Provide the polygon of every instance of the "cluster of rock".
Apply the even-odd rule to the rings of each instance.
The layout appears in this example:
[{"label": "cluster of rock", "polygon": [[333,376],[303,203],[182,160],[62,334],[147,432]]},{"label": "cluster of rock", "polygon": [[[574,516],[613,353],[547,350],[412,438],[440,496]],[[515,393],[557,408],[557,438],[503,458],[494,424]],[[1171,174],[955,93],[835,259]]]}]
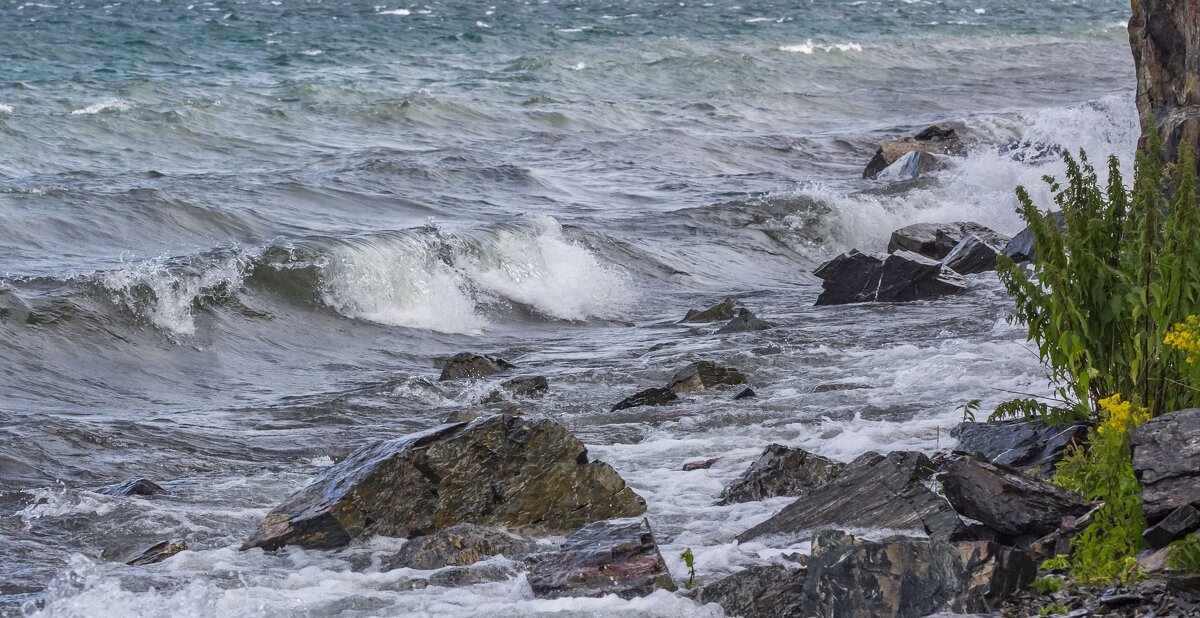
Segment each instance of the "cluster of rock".
[{"label": "cluster of rock", "polygon": [[912,137],[883,142],[864,170],[862,178],[869,179],[884,178],[897,180],[910,179],[944,167],[944,163],[938,155],[965,155],[965,144],[954,127],[947,125],[936,125],[927,128]]},{"label": "cluster of rock", "polygon": [[735,301],[731,298],[725,298],[722,302],[704,310],[689,309],[680,323],[707,323],[726,322],[716,330],[716,334],[727,334],[767,330],[774,327],[774,325],[757,317],[754,313],[744,307],[737,307]]},{"label": "cluster of rock", "polygon": [[[716,390],[722,390],[747,384],[746,376],[735,368],[722,366],[710,361],[698,361],[689,364],[676,372],[665,386],[648,388],[632,395],[615,404],[611,410],[616,411],[642,406],[658,406],[671,404],[679,400],[679,394],[698,394]],[[746,389],[742,389],[734,398],[744,398]]]}]

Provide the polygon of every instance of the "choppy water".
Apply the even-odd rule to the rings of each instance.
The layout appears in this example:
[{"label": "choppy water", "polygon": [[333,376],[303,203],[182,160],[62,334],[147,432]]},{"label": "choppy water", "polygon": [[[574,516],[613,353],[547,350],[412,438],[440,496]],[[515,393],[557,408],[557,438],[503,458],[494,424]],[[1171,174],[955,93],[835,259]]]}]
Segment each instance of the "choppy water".
[{"label": "choppy water", "polygon": [[[497,352],[551,381],[551,395],[523,407],[566,424],[647,498],[652,523],[677,576],[681,549],[693,547],[702,578],[772,558],[780,548],[733,545],[733,536],[782,508],[787,499],[715,508],[712,499],[772,440],[846,460],[869,449],[937,449],[965,399],[1047,390],[1020,330],[1003,323],[1009,306],[993,275],[972,278],[970,292],[953,300],[897,306],[811,307],[819,288],[807,271],[846,248],[881,249],[891,229],[911,222],[972,219],[1011,234],[1019,229],[1011,190],[1059,167],[1033,156],[1041,143],[1085,148],[1094,156],[1131,153],[1136,133],[1126,2],[995,0],[499,2],[366,3],[348,0],[248,2],[0,2],[0,551],[0,614],[61,616],[602,615],[703,615],[704,611],[664,592],[643,600],[534,601],[522,579],[461,589],[405,589],[414,571],[379,572],[377,560],[401,542],[385,538],[343,552],[237,552],[236,547],[269,508],[358,444],[426,427],[455,410],[477,407],[492,384],[433,384],[435,359],[463,349]],[[878,141],[941,121],[964,122],[974,142],[969,157],[936,177],[898,185],[859,179]],[[734,364],[748,374],[760,399],[697,398],[673,407],[606,412],[612,403],[701,356]],[[688,308],[709,304],[733,294],[780,329],[720,338],[672,325]],[[193,549],[155,567],[125,567],[126,555],[163,539],[186,537]],[[158,479],[172,495],[116,500],[89,490],[136,475]],[[723,456],[710,471],[678,472],[685,460]],[[856,382],[870,388],[813,394],[825,382]]]}]

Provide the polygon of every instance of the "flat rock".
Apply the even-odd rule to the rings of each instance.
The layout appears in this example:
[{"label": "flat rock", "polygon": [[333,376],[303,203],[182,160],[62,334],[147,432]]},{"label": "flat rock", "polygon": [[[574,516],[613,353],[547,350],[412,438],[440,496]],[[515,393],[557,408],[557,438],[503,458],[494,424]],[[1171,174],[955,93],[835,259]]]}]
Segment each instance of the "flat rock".
[{"label": "flat rock", "polygon": [[759,318],[746,308],[740,308],[736,317],[717,330],[717,334],[725,334],[767,330],[774,327],[772,324]]},{"label": "flat rock", "polygon": [[676,394],[693,393],[701,393],[715,388],[730,387],[745,384],[747,378],[736,368],[721,366],[709,361],[699,361],[690,364],[677,372],[672,378],[668,388]]},{"label": "flat rock", "polygon": [[96,493],[120,497],[135,495],[140,496],[150,496],[166,494],[166,490],[154,482],[144,478],[137,478],[128,480],[121,483],[108,486],[97,489]]},{"label": "flat rock", "polygon": [[611,409],[613,412],[635,407],[644,406],[658,406],[667,405],[678,401],[679,397],[668,387],[655,387],[646,389],[628,397],[614,405]]},{"label": "flat rock", "polygon": [[890,238],[887,252],[910,251],[935,260],[942,260],[948,257],[952,251],[968,237],[974,235],[978,240],[993,246],[1004,246],[1010,239],[976,222],[951,222],[949,223],[917,223],[894,231]]},{"label": "flat rock", "polygon": [[534,551],[536,542],[498,529],[469,524],[457,524],[428,535],[409,540],[402,547],[386,564],[386,569],[407,568],[426,570],[440,569],[449,566],[467,566],[488,558],[501,555],[511,559],[520,559]]},{"label": "flat rock", "polygon": [[720,456],[709,459],[689,462],[685,463],[682,467],[682,471],[691,471],[708,469],[723,458],[719,457]]},{"label": "flat rock", "polygon": [[945,266],[962,275],[976,274],[995,270],[996,260],[1002,249],[981,239],[974,234],[970,234],[957,244],[943,260]]},{"label": "flat rock", "polygon": [[161,542],[152,546],[137,556],[130,559],[125,563],[131,566],[140,566],[159,563],[189,548],[188,543],[184,540],[171,540]]},{"label": "flat rock", "polygon": [[726,615],[753,618],[788,618],[801,615],[804,585],[807,571],[803,568],[795,569],[777,565],[764,566],[750,566],[743,570],[689,592],[688,596],[700,604],[714,603],[722,607]]},{"label": "flat rock", "polygon": [[469,378],[480,378],[496,374],[515,367],[512,363],[495,356],[481,355],[469,352],[463,352],[457,354],[447,361],[442,370],[439,380],[445,381]]},{"label": "flat rock", "polygon": [[803,495],[808,490],[828,483],[843,470],[843,464],[809,452],[776,444],[767,445],[763,453],[740,478],[723,489],[718,504],[722,505],[763,500],[771,497]]},{"label": "flat rock", "polygon": [[1184,504],[1200,505],[1200,407],[1161,415],[1144,423],[1133,431],[1133,467],[1142,487],[1143,510],[1148,522],[1153,525]]},{"label": "flat rock", "polygon": [[1031,478],[1016,470],[979,461],[969,457],[956,457],[947,462],[940,477],[946,498],[958,513],[980,522],[1012,542],[1025,544],[1056,531],[1061,527],[1065,518],[1081,517],[1093,507],[1081,497],[1050,483]]},{"label": "flat rock", "polygon": [[1148,546],[1153,549],[1160,549],[1177,540],[1181,539],[1200,528],[1200,511],[1190,504],[1178,507],[1166,517],[1153,526],[1147,528],[1144,532],[1143,536]]},{"label": "flat rock", "polygon": [[647,520],[639,518],[627,518],[614,520],[595,522],[584,527],[569,537],[560,549],[535,564],[528,575],[528,581],[536,597],[545,598],[574,597],[582,596],[595,597],[613,594],[626,599],[645,596],[659,589],[674,591],[676,586],[660,553]]},{"label": "flat rock", "polygon": [[641,515],[647,508],[643,499],[631,490],[611,467],[601,462],[589,462],[586,447],[557,422],[499,414],[467,424],[446,424],[415,434],[362,447],[346,459],[322,472],[311,484],[271,511],[243,547],[273,550],[290,544],[310,548],[337,548],[374,534],[415,539],[461,522],[549,533],[569,533],[595,520]]},{"label": "flat rock", "polygon": [[1049,426],[1040,420],[1025,421],[1017,419],[987,423],[961,423],[950,433],[959,440],[956,450],[973,455],[986,461],[1030,472],[1036,471],[1039,477],[1047,478],[1055,474],[1055,466],[1065,455],[1070,444],[1086,444],[1089,425],[1083,422]]},{"label": "flat rock", "polygon": [[690,309],[680,323],[709,323],[729,320],[735,318],[735,304],[733,299],[726,297],[723,301],[714,306],[704,310]]},{"label": "flat rock", "polygon": [[963,145],[955,129],[947,125],[935,125],[925,129],[913,137],[883,142],[863,172],[863,179],[875,179],[887,168],[909,153],[916,151],[934,154],[964,154]]}]

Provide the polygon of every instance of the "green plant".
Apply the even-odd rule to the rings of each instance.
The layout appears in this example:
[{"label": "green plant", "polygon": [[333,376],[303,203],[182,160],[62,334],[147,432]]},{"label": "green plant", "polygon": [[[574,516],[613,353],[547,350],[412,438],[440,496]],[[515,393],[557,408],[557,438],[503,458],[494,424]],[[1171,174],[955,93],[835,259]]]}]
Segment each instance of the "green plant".
[{"label": "green plant", "polygon": [[961,411],[963,416],[963,422],[976,422],[976,415],[982,403],[981,399],[972,399],[956,409]]},{"label": "green plant", "polygon": [[1041,418],[1053,424],[1088,418],[1087,407],[1074,406],[1070,408],[1058,407],[1052,407],[1047,404],[1031,398],[1017,398],[999,404],[988,418],[989,423],[1008,418],[1022,417],[1026,420]]},{"label": "green plant", "polygon": [[1048,577],[1041,577],[1034,580],[1030,583],[1029,587],[1035,594],[1042,595],[1050,594],[1060,591],[1064,582],[1062,578],[1053,576]]},{"label": "green plant", "polygon": [[1171,549],[1167,557],[1167,566],[1172,569],[1192,573],[1200,573],[1200,535],[1194,534],[1184,539],[1177,541],[1171,545]]},{"label": "green plant", "polygon": [[687,548],[681,553],[680,557],[688,568],[689,572],[688,578],[684,583],[685,589],[690,589],[694,587],[696,583],[695,577],[696,573],[694,563],[694,555],[691,549]]},{"label": "green plant", "polygon": [[1038,616],[1042,616],[1065,615],[1069,613],[1069,608],[1060,603],[1044,606],[1039,609]]},{"label": "green plant", "polygon": [[1043,561],[1040,567],[1043,570],[1062,570],[1070,568],[1069,556],[1064,555],[1058,555]]}]

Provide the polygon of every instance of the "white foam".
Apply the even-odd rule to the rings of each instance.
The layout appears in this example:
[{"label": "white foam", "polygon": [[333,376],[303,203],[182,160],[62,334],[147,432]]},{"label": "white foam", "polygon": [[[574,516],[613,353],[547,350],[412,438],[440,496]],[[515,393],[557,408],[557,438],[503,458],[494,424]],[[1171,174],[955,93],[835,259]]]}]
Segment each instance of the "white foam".
[{"label": "white foam", "polygon": [[[155,326],[174,336],[195,335],[196,329],[193,312],[196,302],[204,295],[223,287],[228,292],[239,288],[254,256],[239,250],[215,263],[207,265],[198,271],[185,271],[169,263],[169,256],[163,256],[134,263],[122,268],[99,273],[96,280],[112,294],[111,298],[114,303],[123,305],[148,320]],[[144,294],[150,292],[149,298]]]},{"label": "white foam", "polygon": [[15,514],[28,527],[33,521],[44,517],[55,518],[70,515],[105,515],[117,508],[114,501],[105,499],[97,495],[59,487],[30,490],[26,492],[32,499],[30,503]]},{"label": "white foam", "polygon": [[410,9],[400,9],[384,10],[378,11],[378,14],[383,15],[390,15],[407,16],[411,14]]},{"label": "white foam", "polygon": [[325,53],[323,50],[316,49],[312,50],[305,50],[301,52],[302,55],[309,56],[313,56],[313,57],[322,55]]},{"label": "white foam", "polygon": [[130,109],[129,103],[119,98],[110,98],[93,104],[81,109],[77,109],[71,112],[72,115],[91,115],[106,112],[122,112]]},{"label": "white foam", "polygon": [[0,114],[9,114],[13,113],[14,109],[11,105],[0,104]]},{"label": "white foam", "polygon": [[820,45],[814,44],[810,38],[805,44],[783,45],[778,48],[782,51],[812,55],[818,50],[829,52],[837,51],[842,52],[860,52],[864,49],[861,44],[851,42],[825,45]]}]

